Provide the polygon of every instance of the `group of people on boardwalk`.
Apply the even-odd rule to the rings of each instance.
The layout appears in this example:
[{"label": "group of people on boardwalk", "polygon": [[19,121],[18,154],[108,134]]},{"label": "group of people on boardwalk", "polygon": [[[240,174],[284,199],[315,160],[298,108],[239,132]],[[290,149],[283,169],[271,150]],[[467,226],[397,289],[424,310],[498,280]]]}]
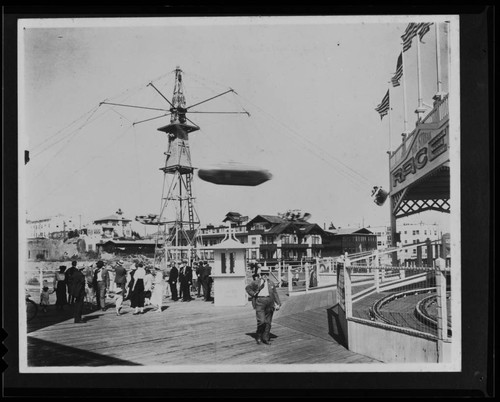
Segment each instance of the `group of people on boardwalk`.
[{"label": "group of people on boardwalk", "polygon": [[[174,302],[180,300],[186,302],[193,300],[191,296],[191,291],[196,289],[197,297],[202,297],[201,292],[203,289],[203,297],[205,301],[212,301],[211,293],[212,283],[212,268],[205,259],[194,263],[195,267],[194,274],[193,273],[193,268],[188,265],[188,260],[183,258],[179,264],[174,261],[170,261],[170,272],[168,281],[170,288],[171,298]],[[194,281],[194,275],[196,275],[196,281]]]},{"label": "group of people on boardwalk", "polygon": [[[95,266],[82,264],[79,267],[77,261],[73,261],[69,270],[62,264],[54,275],[53,290],[56,294],[56,308],[62,310],[66,304],[73,305],[74,323],[85,323],[82,318],[84,302],[94,300],[90,295],[94,295],[97,308],[103,311],[107,310],[106,297],[112,294],[116,315],[120,316],[125,300],[129,300],[134,315],[144,314],[146,305],[152,305],[155,312],[162,312],[164,296],[169,292],[172,301],[180,300],[186,302],[193,300],[192,292],[206,301],[212,301],[211,293],[212,281],[212,268],[205,259],[194,263],[194,271],[186,258],[178,262],[170,261],[168,271],[138,261],[131,264],[126,268],[123,260],[107,264],[100,260],[96,262]],[[251,298],[257,321],[256,343],[270,344],[270,332],[274,311],[279,309],[281,304],[275,284],[269,280],[269,268],[255,262],[250,265],[252,272],[252,281],[247,285],[245,290]],[[48,287],[44,287],[41,297],[41,303],[45,311],[48,301]],[[170,287],[165,286],[165,278]],[[113,292],[109,291],[112,283]]]},{"label": "group of people on boardwalk", "polygon": [[[190,301],[194,299],[191,295],[193,291],[199,298],[203,289],[203,296],[206,301],[212,301],[211,292],[211,268],[207,261],[193,262],[196,266],[194,272],[187,259],[183,259],[179,262],[169,261],[170,270],[165,270],[137,261],[126,267],[123,260],[106,264],[102,259],[93,264],[82,264],[78,266],[78,261],[73,261],[69,269],[64,265],[59,266],[59,271],[55,273],[53,283],[53,290],[56,294],[56,310],[63,310],[65,305],[72,305],[75,323],[85,322],[82,319],[83,307],[86,301],[90,306],[105,311],[109,308],[105,298],[113,297],[116,315],[120,316],[126,300],[130,301],[130,306],[133,310],[133,315],[143,314],[146,306],[151,305],[155,312],[161,312],[164,297],[170,293],[172,301]],[[48,296],[44,299],[43,304],[48,304]],[[170,286],[165,285],[165,278]]]},{"label": "group of people on boardwalk", "polygon": [[77,267],[77,261],[72,261],[71,266],[68,270],[64,264],[59,267],[59,271],[55,273],[53,283],[53,290],[56,294],[56,307],[58,310],[62,310],[66,304],[73,304],[76,299],[74,295],[75,293],[73,290],[74,276],[79,270]]},{"label": "group of people on boardwalk", "polygon": [[[87,283],[86,276],[83,271],[86,267],[84,265],[78,266],[78,261],[72,261],[71,266],[68,270],[65,265],[61,265],[58,272],[55,273],[53,281],[53,290],[56,294],[56,310],[63,310],[65,305],[72,305],[75,321],[75,323],[80,323],[84,322],[82,319],[83,307],[86,296]],[[45,286],[41,294],[41,299],[43,299],[45,290]],[[48,297],[45,301],[46,305],[48,305]]]}]

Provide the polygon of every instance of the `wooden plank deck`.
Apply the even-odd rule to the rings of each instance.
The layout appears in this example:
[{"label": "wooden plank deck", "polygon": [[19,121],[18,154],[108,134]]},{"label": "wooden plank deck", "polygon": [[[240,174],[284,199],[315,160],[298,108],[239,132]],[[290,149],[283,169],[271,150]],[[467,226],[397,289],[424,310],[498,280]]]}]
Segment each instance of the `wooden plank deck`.
[{"label": "wooden plank deck", "polygon": [[201,370],[204,366],[221,365],[246,365],[258,367],[263,365],[371,363],[376,361],[367,357],[353,353],[337,343],[329,333],[328,309],[332,307],[335,299],[332,290],[299,296],[289,297],[280,289],[283,306],[275,315],[271,332],[271,345],[257,345],[254,339],[256,325],[255,314],[250,303],[243,307],[217,307],[200,299],[189,302],[175,302],[165,299],[162,313],[156,313],[150,309],[141,315],[133,315],[128,303],[123,307],[123,316],[116,316],[111,300],[108,311],[95,311],[85,316],[87,323],[74,325],[69,305],[66,312],[57,312],[52,305],[47,313],[42,312],[28,325],[27,344],[28,367],[51,366],[55,367],[142,366],[160,366],[182,371],[191,366]]}]

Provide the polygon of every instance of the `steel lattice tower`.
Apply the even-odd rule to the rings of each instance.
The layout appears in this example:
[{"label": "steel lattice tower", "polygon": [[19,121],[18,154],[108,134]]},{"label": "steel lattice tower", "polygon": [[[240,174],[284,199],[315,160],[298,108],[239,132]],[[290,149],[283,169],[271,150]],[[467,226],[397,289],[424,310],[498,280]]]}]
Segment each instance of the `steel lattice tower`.
[{"label": "steel lattice tower", "polygon": [[[164,252],[166,260],[173,258],[187,257],[194,255],[194,249],[200,224],[199,218],[194,207],[192,189],[193,173],[194,169],[192,165],[189,146],[189,134],[200,129],[197,125],[187,124],[186,111],[186,102],[183,90],[182,71],[178,66],[175,71],[175,82],[170,111],[171,115],[170,124],[157,129],[167,134],[168,138],[168,149],[164,154],[166,155],[164,167],[160,168],[164,173],[164,183],[159,220],[159,228],[163,225],[164,244],[165,248],[162,252],[157,242],[155,260]],[[167,194],[164,193],[168,186]]]}]

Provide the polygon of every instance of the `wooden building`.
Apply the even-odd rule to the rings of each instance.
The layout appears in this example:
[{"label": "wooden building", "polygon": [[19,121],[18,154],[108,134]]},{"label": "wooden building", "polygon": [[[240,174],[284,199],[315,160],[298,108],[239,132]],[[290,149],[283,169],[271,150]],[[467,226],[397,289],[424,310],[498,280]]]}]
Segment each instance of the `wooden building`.
[{"label": "wooden building", "polygon": [[365,228],[340,228],[333,231],[325,231],[323,253],[323,257],[334,257],[339,256],[347,252],[350,254],[373,250],[377,250],[377,235]]}]

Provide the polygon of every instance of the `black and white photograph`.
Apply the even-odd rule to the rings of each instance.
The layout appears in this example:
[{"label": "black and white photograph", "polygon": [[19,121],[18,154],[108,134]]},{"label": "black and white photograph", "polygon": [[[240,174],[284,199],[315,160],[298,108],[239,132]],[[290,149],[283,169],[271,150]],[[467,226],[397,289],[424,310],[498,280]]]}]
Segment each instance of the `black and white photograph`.
[{"label": "black and white photograph", "polygon": [[219,16],[20,18],[17,23],[18,276],[19,370],[21,374],[169,373],[460,373],[463,369],[463,280],[461,222],[461,91],[460,16],[454,13],[414,15]]}]

